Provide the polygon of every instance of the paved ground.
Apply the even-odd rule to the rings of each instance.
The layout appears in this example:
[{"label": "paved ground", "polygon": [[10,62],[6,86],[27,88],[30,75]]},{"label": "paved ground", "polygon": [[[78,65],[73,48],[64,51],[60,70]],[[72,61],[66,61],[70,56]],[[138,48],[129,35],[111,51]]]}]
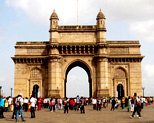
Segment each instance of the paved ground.
[{"label": "paved ground", "polygon": [[[114,111],[110,111],[110,104],[108,108],[104,108],[100,111],[93,110],[92,107],[93,106],[86,106],[85,108],[86,113],[81,115],[79,111],[69,111],[69,113],[68,114],[64,114],[62,109],[56,112],[49,112],[49,110],[48,109],[44,109],[40,111],[36,111],[36,117],[35,119],[31,119],[30,116],[30,112],[24,112],[24,116],[27,123],[98,123],[100,122],[105,123],[103,122],[112,123],[150,123],[154,123],[154,104],[144,107],[144,108],[141,113],[142,117],[143,118],[139,119],[136,117],[132,119],[130,118],[131,112],[126,112],[126,109],[122,110],[121,108],[117,109]],[[10,122],[8,123],[15,122],[15,120],[11,119],[12,112],[5,112],[4,114],[6,118],[2,119],[0,119],[0,123],[3,123]],[[19,118],[19,122],[21,122],[21,118]]]}]

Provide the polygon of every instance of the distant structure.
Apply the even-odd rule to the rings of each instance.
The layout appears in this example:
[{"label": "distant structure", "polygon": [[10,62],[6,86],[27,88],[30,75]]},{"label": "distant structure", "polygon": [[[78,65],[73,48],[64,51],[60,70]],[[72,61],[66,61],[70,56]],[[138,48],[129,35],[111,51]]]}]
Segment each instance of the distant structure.
[{"label": "distant structure", "polygon": [[97,21],[96,25],[88,25],[66,26],[59,26],[58,22],[59,20],[58,16],[55,11],[51,14],[50,21],[50,37],[49,41],[38,42],[17,42],[15,48],[16,49],[15,56],[12,58],[15,64],[15,95],[22,93],[25,98],[25,96],[30,97],[32,94],[36,97],[40,96],[43,97],[49,96],[64,97],[66,96],[66,85],[68,72],[74,67],[78,66],[83,68],[87,72],[89,80],[89,97],[94,97],[113,96],[121,98],[124,96],[132,96],[136,92],[139,96],[142,95],[142,86],[141,63],[143,57],[140,52],[140,45],[139,41],[106,41],[106,36],[105,17],[101,10],[100,11],[97,16],[96,21]]}]

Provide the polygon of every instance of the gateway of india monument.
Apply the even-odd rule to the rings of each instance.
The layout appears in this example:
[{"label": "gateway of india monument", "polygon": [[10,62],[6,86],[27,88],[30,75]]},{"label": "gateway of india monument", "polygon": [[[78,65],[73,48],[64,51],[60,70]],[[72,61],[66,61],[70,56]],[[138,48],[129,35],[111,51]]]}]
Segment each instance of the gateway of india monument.
[{"label": "gateway of india monument", "polygon": [[133,96],[136,92],[140,97],[142,94],[142,82],[141,65],[141,61],[145,57],[141,55],[140,50],[141,45],[140,45],[139,41],[110,41],[106,40],[106,36],[105,17],[101,9],[96,18],[96,25],[62,25],[62,26],[58,24],[59,18],[55,11],[51,14],[50,21],[50,30],[49,28],[50,37],[49,41],[23,42],[17,42],[15,48],[15,56],[12,58],[15,64],[15,68],[14,93],[15,96],[22,92],[24,97],[30,97],[32,94],[36,97],[59,97],[63,98],[66,97],[66,90],[67,76],[70,70],[75,67],[78,66],[82,68],[87,72],[89,84],[89,97],[95,97],[114,96],[120,98],[127,96]]}]

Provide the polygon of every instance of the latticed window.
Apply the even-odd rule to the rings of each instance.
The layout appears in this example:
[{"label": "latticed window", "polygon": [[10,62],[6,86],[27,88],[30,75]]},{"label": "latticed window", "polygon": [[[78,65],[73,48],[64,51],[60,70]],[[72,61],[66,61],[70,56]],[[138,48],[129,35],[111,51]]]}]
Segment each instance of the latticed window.
[{"label": "latticed window", "polygon": [[115,70],[115,78],[126,78],[126,74],[124,70],[123,72],[123,70],[119,68]]},{"label": "latticed window", "polygon": [[30,74],[30,78],[33,79],[40,79],[41,78],[41,74],[40,70],[36,69],[33,69]]}]

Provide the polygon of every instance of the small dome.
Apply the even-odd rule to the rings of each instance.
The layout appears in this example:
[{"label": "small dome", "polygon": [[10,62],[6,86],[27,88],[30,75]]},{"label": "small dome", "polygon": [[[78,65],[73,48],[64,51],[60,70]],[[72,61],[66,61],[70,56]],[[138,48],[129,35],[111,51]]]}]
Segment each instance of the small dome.
[{"label": "small dome", "polygon": [[100,12],[98,14],[96,19],[105,19],[105,17],[102,11],[101,10],[100,8]]},{"label": "small dome", "polygon": [[55,10],[54,10],[50,17],[50,21],[52,19],[59,19],[57,14],[56,14]]}]

